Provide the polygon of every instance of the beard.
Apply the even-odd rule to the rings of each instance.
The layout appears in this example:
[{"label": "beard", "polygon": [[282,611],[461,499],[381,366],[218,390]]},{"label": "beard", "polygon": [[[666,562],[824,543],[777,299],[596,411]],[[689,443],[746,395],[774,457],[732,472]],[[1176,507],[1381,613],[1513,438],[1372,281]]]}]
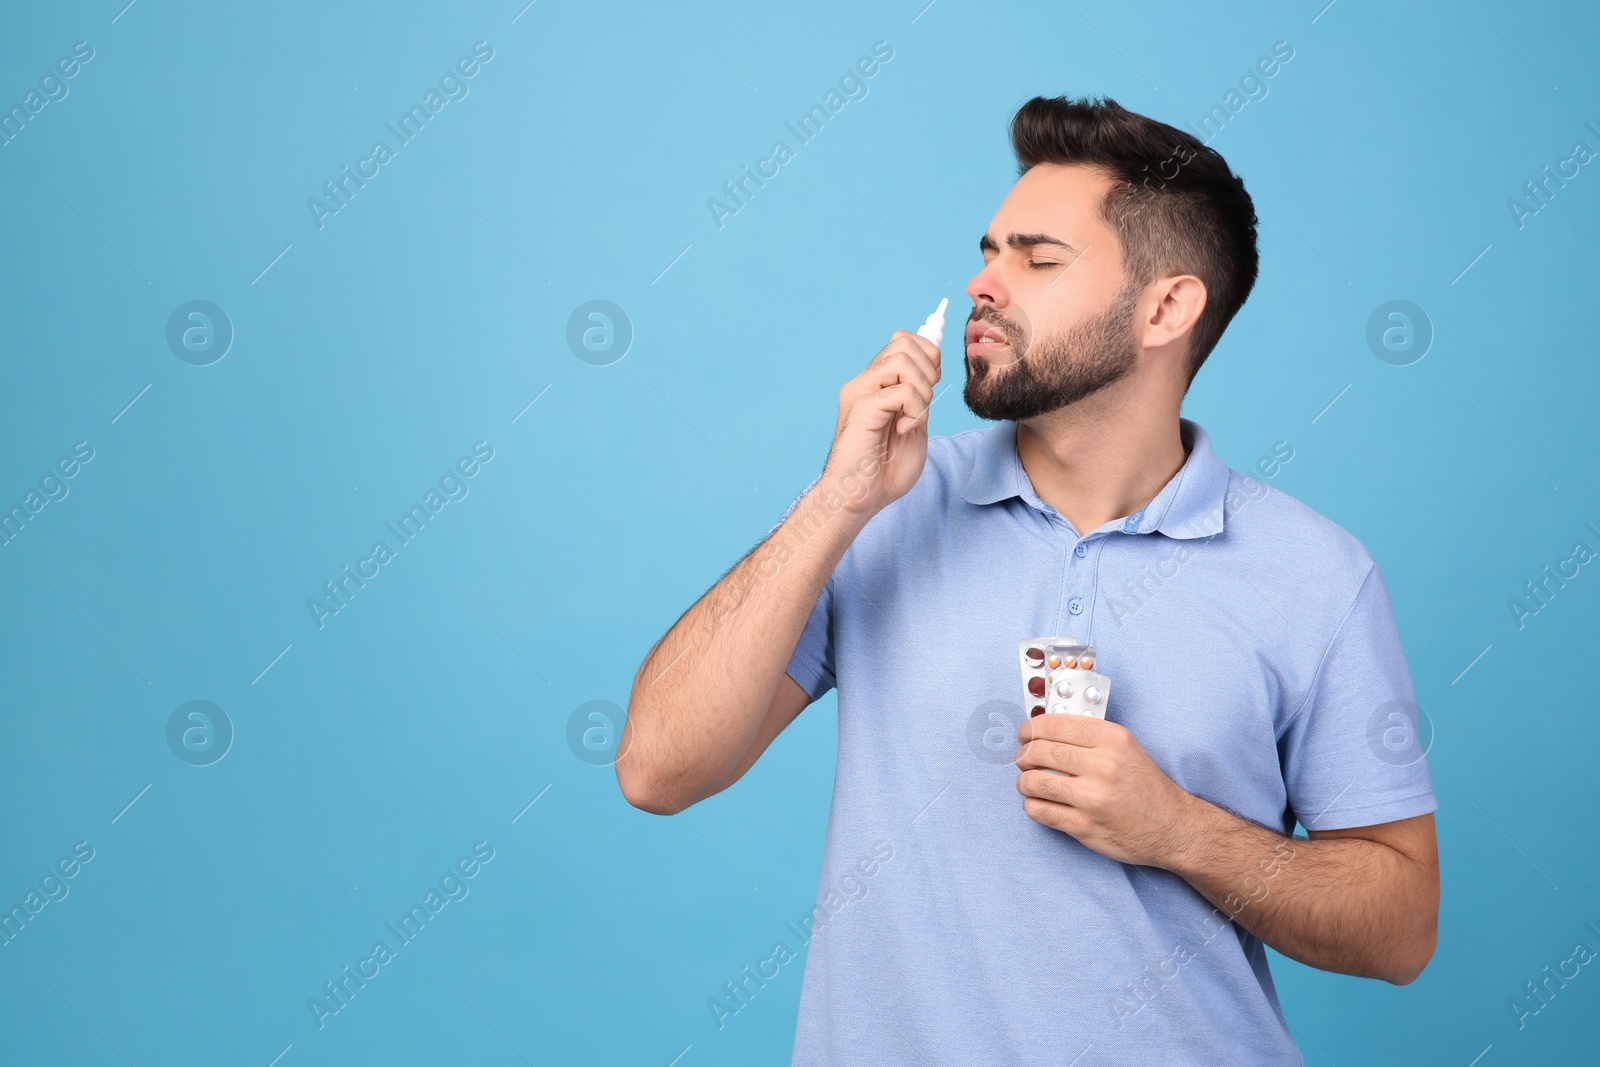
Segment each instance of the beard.
[{"label": "beard", "polygon": [[1009,363],[994,364],[985,356],[968,356],[965,361],[967,380],[963,394],[967,407],[981,419],[1020,421],[1062,408],[1108,387],[1130,374],[1136,365],[1136,351],[1131,328],[1138,290],[1127,285],[1114,297],[1105,311],[1094,319],[1029,344],[1015,325],[993,313],[978,317],[1005,332],[1013,358]]}]

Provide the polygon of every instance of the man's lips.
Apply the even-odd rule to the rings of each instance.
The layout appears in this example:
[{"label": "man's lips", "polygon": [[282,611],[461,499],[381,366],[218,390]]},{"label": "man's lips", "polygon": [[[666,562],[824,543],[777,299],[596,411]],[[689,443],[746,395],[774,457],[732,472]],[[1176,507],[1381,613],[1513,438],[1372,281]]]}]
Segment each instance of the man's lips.
[{"label": "man's lips", "polygon": [[1003,331],[993,324],[981,321],[969,323],[966,330],[967,355],[981,355],[997,352],[1007,347],[1009,343]]}]

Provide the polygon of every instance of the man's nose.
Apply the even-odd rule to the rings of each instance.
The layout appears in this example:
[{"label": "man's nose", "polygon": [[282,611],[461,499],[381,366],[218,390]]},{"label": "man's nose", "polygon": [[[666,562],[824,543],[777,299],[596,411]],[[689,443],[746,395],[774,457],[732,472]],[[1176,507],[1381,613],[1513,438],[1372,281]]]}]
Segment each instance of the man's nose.
[{"label": "man's nose", "polygon": [[1008,295],[998,276],[992,262],[978,272],[968,283],[966,290],[974,305],[980,308],[986,304],[1004,307],[1008,301]]}]

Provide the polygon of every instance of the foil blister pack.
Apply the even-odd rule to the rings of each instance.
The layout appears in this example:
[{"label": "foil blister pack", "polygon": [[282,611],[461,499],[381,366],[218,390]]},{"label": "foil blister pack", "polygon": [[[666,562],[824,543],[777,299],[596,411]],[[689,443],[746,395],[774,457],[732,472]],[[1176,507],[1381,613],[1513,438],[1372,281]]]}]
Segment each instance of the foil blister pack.
[{"label": "foil blister pack", "polygon": [[1028,639],[1019,642],[1019,658],[1022,677],[1024,706],[1029,716],[1050,713],[1078,714],[1104,719],[1109,698],[1110,678],[1094,670],[1097,660],[1094,647],[1080,644],[1071,635]]}]

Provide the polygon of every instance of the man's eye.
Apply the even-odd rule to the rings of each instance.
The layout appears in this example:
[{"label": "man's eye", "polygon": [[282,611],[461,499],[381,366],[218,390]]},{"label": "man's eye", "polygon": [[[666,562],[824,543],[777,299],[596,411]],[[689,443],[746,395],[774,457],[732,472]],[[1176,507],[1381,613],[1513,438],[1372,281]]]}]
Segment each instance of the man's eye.
[{"label": "man's eye", "polygon": [[1060,265],[1059,263],[1052,261],[1029,261],[1028,266],[1031,268],[1042,268]]}]

